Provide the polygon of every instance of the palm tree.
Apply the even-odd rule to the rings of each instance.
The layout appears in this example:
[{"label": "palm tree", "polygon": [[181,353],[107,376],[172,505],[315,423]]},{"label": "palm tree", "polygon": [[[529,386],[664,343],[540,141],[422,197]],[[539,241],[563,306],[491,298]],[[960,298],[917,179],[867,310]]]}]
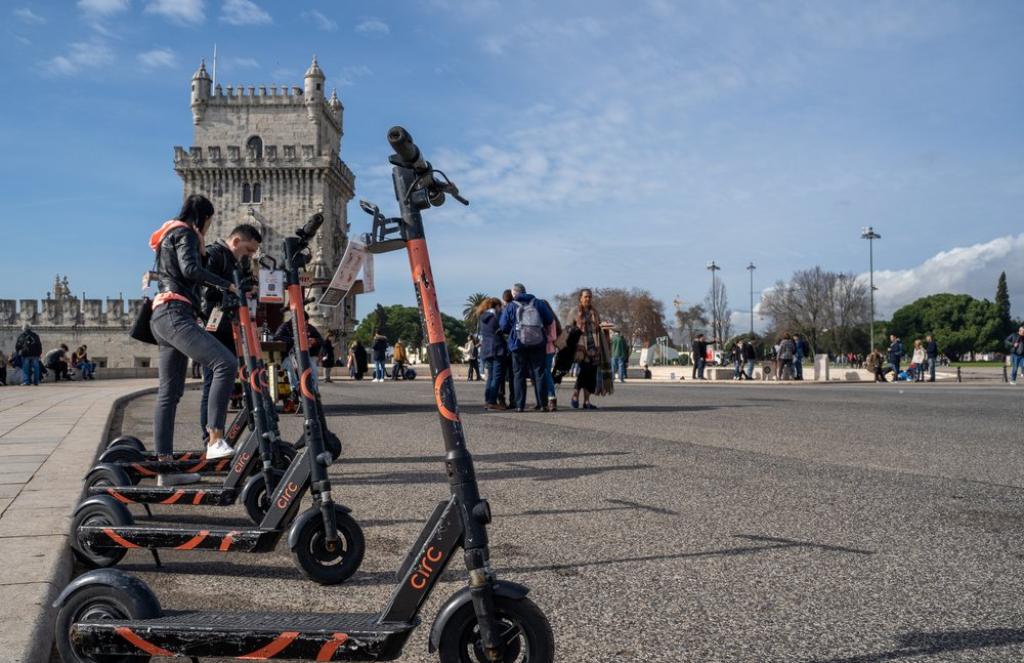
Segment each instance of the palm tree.
[{"label": "palm tree", "polygon": [[466,301],[463,311],[464,320],[467,328],[471,333],[475,333],[478,321],[476,310],[482,301],[487,298],[487,294],[478,292],[469,296]]}]

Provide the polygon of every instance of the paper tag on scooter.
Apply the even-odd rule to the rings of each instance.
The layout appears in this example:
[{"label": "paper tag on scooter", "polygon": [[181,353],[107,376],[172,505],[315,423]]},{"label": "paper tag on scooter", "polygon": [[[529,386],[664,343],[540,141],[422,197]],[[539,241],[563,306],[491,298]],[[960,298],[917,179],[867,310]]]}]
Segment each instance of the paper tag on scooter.
[{"label": "paper tag on scooter", "polygon": [[220,308],[216,308],[212,313],[205,327],[207,331],[213,332],[218,329],[223,317],[223,312]]}]

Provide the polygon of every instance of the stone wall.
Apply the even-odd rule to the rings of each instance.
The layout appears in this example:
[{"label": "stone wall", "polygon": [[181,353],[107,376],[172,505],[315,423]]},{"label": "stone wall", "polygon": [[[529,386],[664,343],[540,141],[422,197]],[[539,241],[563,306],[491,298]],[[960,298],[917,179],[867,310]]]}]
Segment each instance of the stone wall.
[{"label": "stone wall", "polygon": [[[42,342],[44,354],[64,342],[72,352],[81,345],[87,345],[90,358],[98,364],[113,368],[126,368],[155,367],[157,363],[157,346],[140,343],[127,336],[127,329],[104,327],[97,328],[62,326],[51,327],[41,326],[33,326],[33,330],[39,335]],[[20,326],[0,325],[0,350],[9,355],[13,353],[17,337],[21,332]]]}]

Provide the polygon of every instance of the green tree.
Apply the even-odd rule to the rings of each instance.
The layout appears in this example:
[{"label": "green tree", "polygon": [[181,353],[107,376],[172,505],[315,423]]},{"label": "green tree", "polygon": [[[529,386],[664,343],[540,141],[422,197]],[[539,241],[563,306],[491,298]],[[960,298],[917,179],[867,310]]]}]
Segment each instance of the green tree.
[{"label": "green tree", "polygon": [[908,348],[913,339],[922,338],[929,333],[933,335],[941,352],[955,359],[972,352],[1001,351],[1003,338],[999,307],[988,300],[979,300],[967,295],[959,295],[945,293],[922,298],[897,310],[893,315],[891,322],[885,326],[889,332],[901,337]]},{"label": "green tree", "polygon": [[1008,291],[1006,275],[1005,270],[999,276],[995,298],[995,305],[998,307],[1000,320],[1002,324],[1002,329],[1000,333],[1004,338],[1014,330],[1014,322],[1011,316],[1011,304]]},{"label": "green tree", "polygon": [[[420,350],[424,346],[425,338],[418,309],[414,307],[395,305],[385,307],[378,305],[377,309],[365,317],[358,326],[355,332],[355,337],[365,344],[371,344],[375,329],[379,329],[391,344],[401,339],[409,350]],[[445,332],[450,358],[455,362],[461,361],[462,354],[459,348],[467,342],[468,335],[463,321],[442,313],[442,321]]]}]

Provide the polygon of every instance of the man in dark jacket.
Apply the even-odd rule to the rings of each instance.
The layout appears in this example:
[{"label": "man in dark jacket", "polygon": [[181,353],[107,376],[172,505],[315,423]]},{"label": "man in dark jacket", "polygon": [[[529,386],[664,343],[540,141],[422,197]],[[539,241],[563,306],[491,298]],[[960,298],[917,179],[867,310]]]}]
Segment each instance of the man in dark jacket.
[{"label": "man in dark jacket", "polygon": [[500,315],[498,308],[490,307],[480,315],[478,321],[478,329],[481,340],[480,357],[486,369],[485,402],[485,408],[491,410],[503,410],[508,409],[504,403],[499,402],[499,390],[505,379],[505,359],[508,353],[507,345],[499,327]]},{"label": "man in dark jacket", "polygon": [[753,380],[753,374],[756,357],[756,353],[753,340],[743,341],[742,350],[742,358],[744,365],[744,374],[747,380]]},{"label": "man in dark jacket", "polygon": [[40,358],[42,354],[42,346],[40,338],[26,322],[22,332],[17,339],[15,348],[21,359],[21,367],[23,378],[22,385],[38,385],[41,377],[41,365]]},{"label": "man in dark jacket", "polygon": [[704,333],[698,333],[690,346],[695,369],[695,379],[704,380],[706,379],[704,374],[707,363],[707,350],[710,343],[717,342],[714,339],[709,342]]},{"label": "man in dark jacket", "polygon": [[500,330],[508,336],[508,348],[512,354],[513,372],[515,380],[514,400],[517,411],[521,412],[525,410],[527,373],[534,379],[534,390],[537,403],[535,409],[543,409],[546,400],[542,395],[544,384],[544,365],[547,341],[546,330],[554,319],[554,313],[546,302],[527,293],[523,284],[517,283],[512,287],[513,301],[503,308],[499,323]]},{"label": "man in dark jacket", "polygon": [[45,357],[43,362],[46,368],[53,372],[55,382],[59,382],[62,379],[69,381],[72,379],[69,372],[69,365],[68,346],[61,343],[58,347],[48,352]]},{"label": "man in dark jacket", "polygon": [[938,351],[937,344],[932,335],[926,335],[925,349],[930,377],[928,382],[935,382],[936,367],[938,360]]},{"label": "man in dark jacket", "polygon": [[900,362],[904,352],[902,341],[894,334],[890,334],[890,345],[888,351],[888,360],[894,374],[894,381],[897,381],[900,371]]},{"label": "man in dark jacket", "polygon": [[1018,369],[1024,370],[1024,324],[1017,331],[1007,337],[1006,343],[1010,350],[1011,371],[1010,384],[1015,386]]},{"label": "man in dark jacket", "polygon": [[[262,238],[260,232],[251,224],[242,224],[235,227],[226,240],[220,240],[206,247],[205,267],[210,272],[221,278],[233,283],[235,271],[239,269],[242,260],[252,256],[258,251]],[[203,292],[202,312],[204,318],[211,324],[216,323],[212,330],[208,324],[207,330],[228,349],[235,353],[235,344],[230,320],[217,315],[223,298],[220,288],[206,287]],[[200,407],[200,424],[204,441],[208,438],[207,423],[207,411],[209,395],[213,379],[213,372],[207,368],[203,369],[203,384]]]}]

